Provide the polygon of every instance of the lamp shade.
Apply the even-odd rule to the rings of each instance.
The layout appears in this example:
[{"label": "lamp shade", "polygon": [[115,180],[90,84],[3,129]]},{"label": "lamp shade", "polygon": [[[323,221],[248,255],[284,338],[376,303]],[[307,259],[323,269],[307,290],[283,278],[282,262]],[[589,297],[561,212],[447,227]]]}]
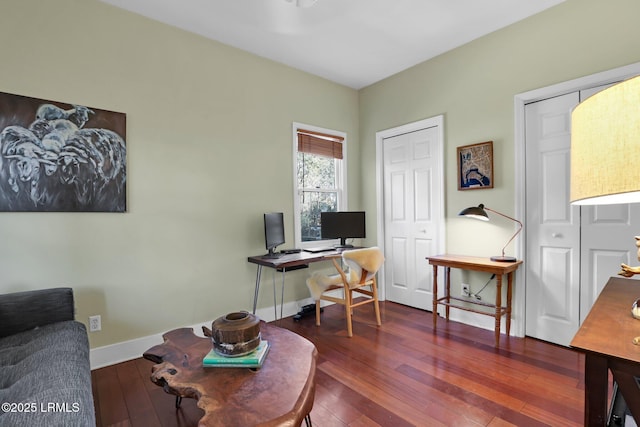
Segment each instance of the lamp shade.
[{"label": "lamp shade", "polygon": [[479,206],[475,206],[466,208],[461,211],[458,215],[461,216],[469,217],[485,221],[489,221],[488,214],[484,209],[484,205],[480,204]]},{"label": "lamp shade", "polygon": [[588,98],[576,107],[572,114],[571,143],[571,176],[570,199],[573,204],[590,205],[640,202],[640,75],[608,88]]}]

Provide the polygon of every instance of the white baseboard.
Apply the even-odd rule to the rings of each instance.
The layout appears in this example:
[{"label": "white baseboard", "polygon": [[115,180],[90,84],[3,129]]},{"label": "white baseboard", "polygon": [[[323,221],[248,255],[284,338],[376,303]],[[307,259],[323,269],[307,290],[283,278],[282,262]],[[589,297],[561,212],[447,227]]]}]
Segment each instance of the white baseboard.
[{"label": "white baseboard", "polygon": [[[450,310],[450,320],[487,330],[494,331],[495,329],[495,318],[488,316],[460,310]],[[506,325],[503,315],[501,322],[501,333],[506,333]],[[438,322],[446,322],[443,314],[438,320]],[[513,329],[511,330],[509,335],[514,335]]]},{"label": "white baseboard", "polygon": [[[90,350],[90,365],[92,370],[138,358],[146,351],[152,347],[163,343],[162,333],[160,333],[130,340],[101,347],[94,348]],[[285,303],[282,309],[282,317],[286,317],[291,316],[297,313],[303,305],[312,304],[314,301],[310,298],[293,302]],[[256,315],[261,319],[267,322],[275,320],[275,311],[273,307],[262,308],[257,310]],[[196,335],[202,337],[202,326],[211,327],[211,322],[211,321],[190,326]],[[280,317],[280,307],[278,307],[278,317]]]}]

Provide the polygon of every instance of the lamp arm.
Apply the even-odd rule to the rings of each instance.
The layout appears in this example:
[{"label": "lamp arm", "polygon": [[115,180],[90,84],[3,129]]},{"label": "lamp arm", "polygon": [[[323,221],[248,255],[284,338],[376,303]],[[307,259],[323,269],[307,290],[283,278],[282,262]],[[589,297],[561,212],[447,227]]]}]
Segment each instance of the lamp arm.
[{"label": "lamp arm", "polygon": [[506,248],[514,239],[521,231],[523,227],[523,226],[522,222],[516,219],[499,212],[489,208],[488,209],[485,205],[484,209],[511,220],[519,224],[519,228],[518,229],[515,233],[507,242],[502,249],[502,256],[504,257]]}]

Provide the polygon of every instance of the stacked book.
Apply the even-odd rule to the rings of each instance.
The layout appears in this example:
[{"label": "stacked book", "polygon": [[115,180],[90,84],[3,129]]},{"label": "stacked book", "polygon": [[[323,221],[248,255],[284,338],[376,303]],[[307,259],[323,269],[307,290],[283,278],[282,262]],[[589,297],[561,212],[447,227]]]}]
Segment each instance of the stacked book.
[{"label": "stacked book", "polygon": [[246,355],[233,357],[224,356],[217,353],[212,349],[203,359],[203,367],[233,367],[256,368],[260,368],[263,364],[270,347],[269,341],[262,340],[256,349]]}]

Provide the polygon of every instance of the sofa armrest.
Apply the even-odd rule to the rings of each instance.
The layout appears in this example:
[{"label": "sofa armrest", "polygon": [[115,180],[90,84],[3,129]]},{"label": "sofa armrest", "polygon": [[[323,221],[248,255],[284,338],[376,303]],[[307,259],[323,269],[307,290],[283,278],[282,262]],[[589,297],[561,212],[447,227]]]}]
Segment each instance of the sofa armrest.
[{"label": "sofa armrest", "polygon": [[72,288],[52,288],[50,289],[36,290],[4,294],[0,294],[0,338],[48,324],[63,321],[74,320],[74,301]]}]

